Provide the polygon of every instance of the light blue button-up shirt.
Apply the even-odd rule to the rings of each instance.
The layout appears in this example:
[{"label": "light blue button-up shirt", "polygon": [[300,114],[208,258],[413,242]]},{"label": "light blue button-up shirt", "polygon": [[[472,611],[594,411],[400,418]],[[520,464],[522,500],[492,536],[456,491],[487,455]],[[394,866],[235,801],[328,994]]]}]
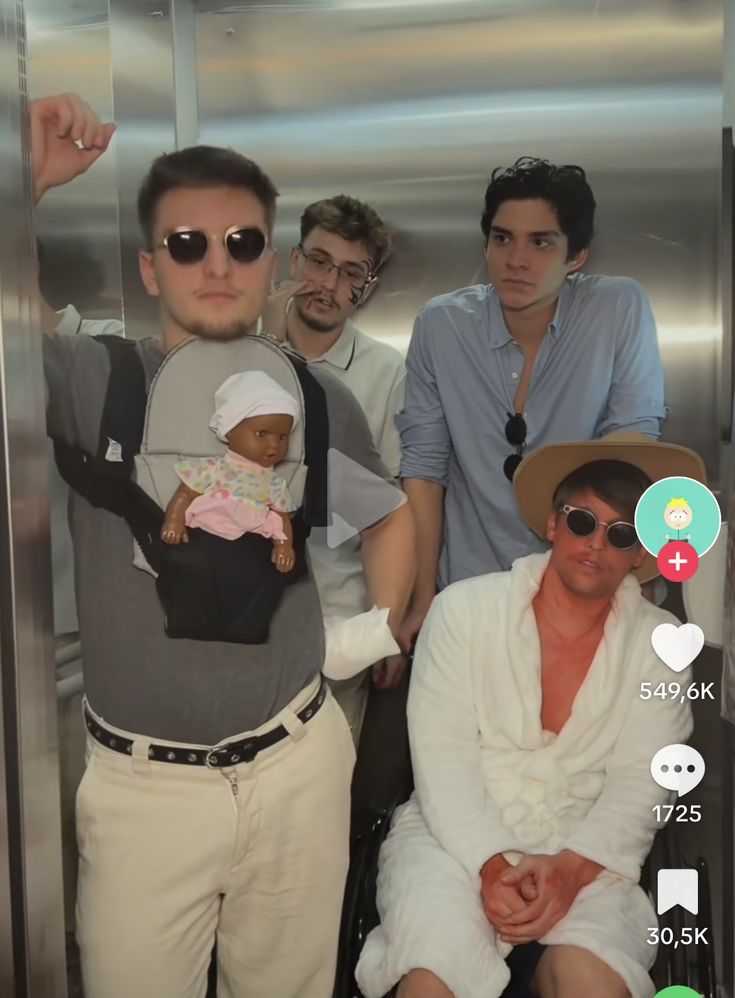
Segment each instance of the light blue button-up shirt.
[{"label": "light blue button-up shirt", "polygon": [[[461,579],[508,568],[516,558],[547,547],[521,520],[511,485],[503,473],[504,459],[515,450],[506,440],[505,428],[523,368],[523,351],[509,334],[494,287],[477,285],[431,299],[417,317],[408,353],[405,408],[396,418],[402,441],[401,477],[434,481],[446,487],[443,544],[439,568],[439,587]],[[547,443],[594,439],[622,429],[658,437],[665,414],[664,381],[652,310],[644,289],[630,278],[575,275],[566,280],[533,369],[524,414],[528,430],[526,453]]]}]

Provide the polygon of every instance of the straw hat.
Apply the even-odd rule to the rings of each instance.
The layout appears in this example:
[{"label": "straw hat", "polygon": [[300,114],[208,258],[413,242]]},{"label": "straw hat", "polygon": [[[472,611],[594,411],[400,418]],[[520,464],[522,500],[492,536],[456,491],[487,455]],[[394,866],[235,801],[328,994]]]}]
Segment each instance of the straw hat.
[{"label": "straw hat", "polygon": [[[550,444],[531,452],[518,467],[513,480],[517,502],[523,519],[536,534],[545,539],[548,516],[552,510],[554,493],[561,482],[571,473],[584,465],[595,461],[612,460],[623,461],[636,467],[654,482],[669,477],[688,477],[707,485],[705,465],[697,453],[683,446],[658,442],[645,435],[632,433],[617,433],[592,441]],[[659,575],[656,558],[649,554],[635,573],[640,582],[646,582]]]}]

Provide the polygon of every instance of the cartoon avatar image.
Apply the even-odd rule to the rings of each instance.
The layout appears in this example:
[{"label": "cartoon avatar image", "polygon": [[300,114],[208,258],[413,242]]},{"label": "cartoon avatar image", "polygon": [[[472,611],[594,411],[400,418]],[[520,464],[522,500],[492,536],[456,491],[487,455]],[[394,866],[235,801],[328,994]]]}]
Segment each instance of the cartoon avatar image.
[{"label": "cartoon avatar image", "polygon": [[665,507],[664,518],[667,526],[673,531],[675,531],[675,536],[668,533],[665,536],[667,541],[690,541],[691,535],[681,536],[681,532],[690,526],[693,518],[693,512],[687,500],[683,498],[672,498]]}]

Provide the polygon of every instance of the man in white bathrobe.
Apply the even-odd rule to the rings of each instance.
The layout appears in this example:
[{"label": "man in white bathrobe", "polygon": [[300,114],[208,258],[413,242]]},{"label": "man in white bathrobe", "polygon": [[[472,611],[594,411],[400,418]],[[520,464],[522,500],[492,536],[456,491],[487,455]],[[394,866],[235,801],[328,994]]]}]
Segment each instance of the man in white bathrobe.
[{"label": "man in white bathrobe", "polygon": [[526,977],[531,993],[543,998],[650,998],[655,990],[648,972],[656,956],[645,929],[658,923],[653,907],[637,882],[657,828],[653,807],[670,799],[650,776],[650,762],[659,748],[688,739],[692,720],[686,703],[640,699],[641,682],[661,683],[672,677],[650,646],[653,629],[674,617],[641,598],[640,584],[656,575],[656,561],[639,545],[633,525],[636,502],[650,483],[673,474],[705,481],[703,462],[691,451],[636,435],[621,435],[579,444],[554,444],[532,453],[519,468],[514,484],[521,514],[532,529],[552,543],[552,551],[517,559],[511,570],[461,581],[445,589],[435,600],[418,641],[409,698],[408,718],[416,791],[398,812],[381,854],[377,893],[381,924],[368,938],[356,972],[366,998],[381,998],[399,981],[398,998],[497,998],[514,993],[519,981],[509,970],[533,948],[539,953]]}]

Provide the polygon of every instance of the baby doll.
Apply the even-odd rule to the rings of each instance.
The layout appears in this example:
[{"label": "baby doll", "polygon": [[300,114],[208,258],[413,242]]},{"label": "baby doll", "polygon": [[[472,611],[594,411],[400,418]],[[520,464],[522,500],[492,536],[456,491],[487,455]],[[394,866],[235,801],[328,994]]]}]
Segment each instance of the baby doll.
[{"label": "baby doll", "polygon": [[180,461],[174,468],[182,481],[168,505],[161,533],[162,540],[169,544],[187,543],[187,527],[195,527],[230,540],[252,531],[274,540],[272,561],[279,572],[291,572],[295,563],[292,526],[289,515],[296,507],[289,495],[286,482],[272,470],[287,454],[290,434],[299,420],[298,402],[263,371],[250,371],[230,376],[215,393],[215,410],[209,426],[229,448],[222,457],[193,458]]}]

